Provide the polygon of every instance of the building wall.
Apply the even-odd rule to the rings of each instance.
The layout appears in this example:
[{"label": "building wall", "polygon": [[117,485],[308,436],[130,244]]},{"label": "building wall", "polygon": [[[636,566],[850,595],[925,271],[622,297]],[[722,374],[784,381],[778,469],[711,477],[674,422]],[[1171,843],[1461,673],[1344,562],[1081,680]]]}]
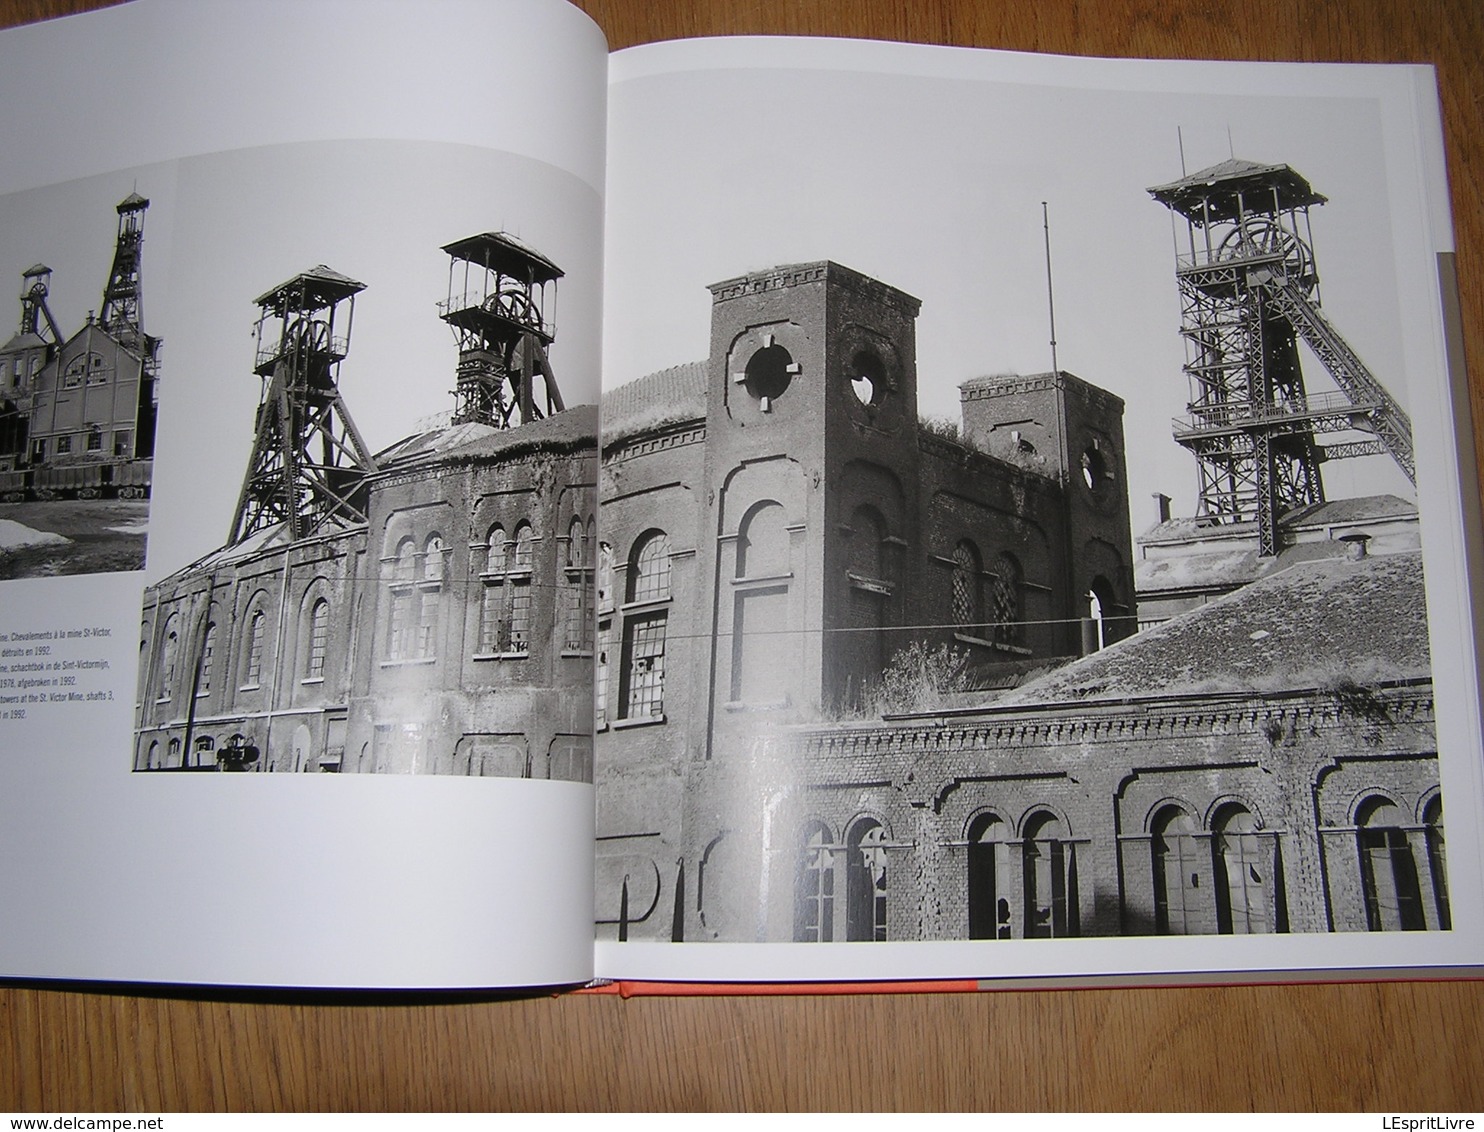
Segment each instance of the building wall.
[{"label": "building wall", "polygon": [[[983,394],[976,419],[987,429],[1005,412],[1031,406],[1077,449],[1049,464],[1029,464],[925,432],[917,419],[916,298],[834,263],[783,266],[714,285],[711,350],[695,412],[681,421],[628,390],[611,399],[626,415],[605,451],[600,491],[603,536],[614,566],[609,609],[599,609],[600,703],[598,918],[600,932],[628,938],[791,938],[792,897],[774,886],[760,904],[762,825],[774,821],[754,753],[775,729],[860,714],[896,652],[915,641],[953,646],[977,664],[1071,655],[1082,648],[1093,580],[1104,579],[1111,609],[1132,610],[1131,554],[1122,463],[1121,401],[1066,374],[1021,384],[1021,399]],[[645,545],[660,530],[668,542],[668,596],[646,604],[632,594]],[[653,688],[655,668],[638,644],[659,617],[665,625],[662,712],[632,702],[635,687]],[[1069,464],[1094,443],[1105,461],[1097,498]],[[840,771],[857,790],[880,776],[869,760]],[[735,898],[707,905],[703,894],[723,891]],[[782,892],[784,929],[770,921]],[[654,391],[673,390],[678,374],[668,373]]]},{"label": "building wall", "polygon": [[[976,718],[799,730],[772,740],[758,762],[789,768],[748,800],[770,816],[766,837],[749,847],[765,884],[737,898],[767,901],[758,939],[806,939],[799,901],[819,889],[806,878],[810,833],[822,827],[834,877],[833,940],[846,939],[850,918],[851,831],[863,823],[879,823],[884,831],[886,938],[935,939],[1124,934],[1365,930],[1381,873],[1394,867],[1413,870],[1420,927],[1435,929],[1447,923],[1440,805],[1429,815],[1439,789],[1430,685],[1355,697],[1324,693],[1216,701],[1200,697],[1142,705],[988,711]],[[1362,877],[1367,813],[1388,805],[1389,840],[1371,835],[1372,879]],[[1038,866],[1060,887],[1061,911],[1032,895],[1030,878]],[[732,889],[711,887],[708,921],[718,919]],[[992,911],[970,917],[975,900]]]},{"label": "building wall", "polygon": [[[377,476],[370,485],[368,524],[294,542],[227,548],[147,591],[142,628],[136,770],[216,764],[216,753],[235,732],[260,749],[256,770],[468,774],[591,780],[592,585],[596,558],[592,413],[588,413],[585,438],[508,450],[425,456]],[[196,696],[190,692],[210,623],[215,625]]]},{"label": "building wall", "polygon": [[153,426],[144,418],[151,408],[152,396],[142,357],[120,343],[99,325],[91,322],[58,349],[54,358],[37,374],[33,387],[29,428],[32,462],[64,463],[106,459],[129,459],[150,453],[140,447],[142,429],[147,437]]}]

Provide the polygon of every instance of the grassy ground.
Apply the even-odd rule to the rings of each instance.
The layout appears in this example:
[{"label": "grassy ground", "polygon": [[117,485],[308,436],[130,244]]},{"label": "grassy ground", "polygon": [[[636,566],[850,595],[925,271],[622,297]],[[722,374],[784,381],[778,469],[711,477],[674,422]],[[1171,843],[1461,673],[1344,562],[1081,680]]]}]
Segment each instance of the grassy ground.
[{"label": "grassy ground", "polygon": [[64,500],[0,505],[0,518],[13,520],[33,529],[57,533],[72,540],[69,544],[19,548],[9,551],[0,548],[0,579],[138,570],[144,566],[146,538],[143,528],[148,516],[148,500]]}]

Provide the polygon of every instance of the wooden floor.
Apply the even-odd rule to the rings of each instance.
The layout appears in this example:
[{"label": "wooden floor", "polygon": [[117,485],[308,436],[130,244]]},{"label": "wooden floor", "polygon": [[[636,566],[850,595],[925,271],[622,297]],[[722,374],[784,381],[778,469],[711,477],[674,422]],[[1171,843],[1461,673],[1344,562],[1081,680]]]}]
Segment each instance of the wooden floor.
[{"label": "wooden floor", "polygon": [[[828,996],[621,1000],[614,996],[448,1000],[180,997],[21,986],[0,988],[0,1110],[401,1109],[1304,1109],[1398,1111],[1484,1110],[1484,982],[1234,988],[1002,992],[973,995]],[[1484,8],[1471,0],[917,0],[584,0],[614,47],[680,36],[758,33],[862,36],[1075,54],[1436,63],[1440,72],[1452,182],[1467,351],[1475,366],[1474,419],[1484,419],[1484,211],[1477,188],[1484,150]],[[91,6],[86,0],[0,0],[0,25]]]}]

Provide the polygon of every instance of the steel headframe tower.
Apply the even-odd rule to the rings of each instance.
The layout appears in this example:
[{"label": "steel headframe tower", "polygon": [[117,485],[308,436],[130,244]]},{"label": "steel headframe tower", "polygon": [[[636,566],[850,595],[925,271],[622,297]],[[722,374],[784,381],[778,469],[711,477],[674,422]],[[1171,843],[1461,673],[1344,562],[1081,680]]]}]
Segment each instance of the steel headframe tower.
[{"label": "steel headframe tower", "polygon": [[230,539],[233,544],[260,530],[282,523],[293,540],[307,536],[327,525],[365,522],[364,478],[376,469],[375,461],[351,419],[338,388],[338,369],[348,350],[355,295],[365,287],[321,264],[275,287],[255,300],[261,312],[257,322],[255,371],[263,380],[253,451],[239,497]]},{"label": "steel headframe tower", "polygon": [[[1329,459],[1387,452],[1415,483],[1411,428],[1406,414],[1321,312],[1308,210],[1327,201],[1290,167],[1234,159],[1147,191],[1187,222],[1188,249],[1175,257],[1190,387],[1189,417],[1174,421],[1174,438],[1197,456],[1200,473],[1199,513],[1218,523],[1257,521],[1262,555],[1278,553],[1277,524],[1286,511],[1325,499],[1319,465]],[[1305,391],[1297,344],[1302,337],[1332,378],[1339,392],[1310,396]],[[1315,434],[1358,431],[1372,435],[1321,447]]]},{"label": "steel headframe tower", "polygon": [[49,292],[51,269],[44,264],[39,263],[24,271],[21,295],[22,310],[19,331],[20,336],[35,336],[48,345],[58,345],[62,340],[62,334],[46,302]]},{"label": "steel headframe tower", "polygon": [[[481,423],[504,429],[515,423],[527,423],[565,408],[547,356],[547,348],[554,339],[555,327],[543,314],[563,272],[550,261],[503,233],[482,233],[442,247],[451,258],[448,297],[439,307],[440,316],[453,330],[460,351],[453,423]],[[540,395],[537,390],[538,376],[543,383]]]},{"label": "steel headframe tower", "polygon": [[115,254],[104,296],[99,322],[115,340],[137,351],[144,360],[151,377],[156,362],[157,340],[146,334],[143,328],[141,267],[142,263],[143,217],[150,204],[148,199],[133,192],[115,207],[119,218]]}]

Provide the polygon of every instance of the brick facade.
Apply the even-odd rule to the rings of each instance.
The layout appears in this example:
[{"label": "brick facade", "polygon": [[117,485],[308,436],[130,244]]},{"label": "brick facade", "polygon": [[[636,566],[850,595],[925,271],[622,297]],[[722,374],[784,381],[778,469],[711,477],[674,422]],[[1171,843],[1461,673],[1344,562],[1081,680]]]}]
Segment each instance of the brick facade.
[{"label": "brick facade", "polygon": [[[599,599],[599,929],[631,938],[774,938],[742,912],[705,904],[702,892],[739,891],[728,876],[756,874],[737,854],[738,830],[768,819],[751,804],[740,805],[730,767],[775,728],[857,716],[867,708],[893,655],[915,642],[955,649],[973,668],[988,669],[1071,655],[1127,635],[1134,603],[1120,400],[1069,374],[979,379],[963,387],[964,425],[957,436],[924,427],[917,416],[916,298],[833,262],[784,266],[712,285],[711,357],[622,386],[605,398],[601,534],[612,564],[612,584]],[[647,602],[634,595],[640,555],[661,536],[667,553],[665,596]],[[663,634],[662,672],[651,654]]]}]

